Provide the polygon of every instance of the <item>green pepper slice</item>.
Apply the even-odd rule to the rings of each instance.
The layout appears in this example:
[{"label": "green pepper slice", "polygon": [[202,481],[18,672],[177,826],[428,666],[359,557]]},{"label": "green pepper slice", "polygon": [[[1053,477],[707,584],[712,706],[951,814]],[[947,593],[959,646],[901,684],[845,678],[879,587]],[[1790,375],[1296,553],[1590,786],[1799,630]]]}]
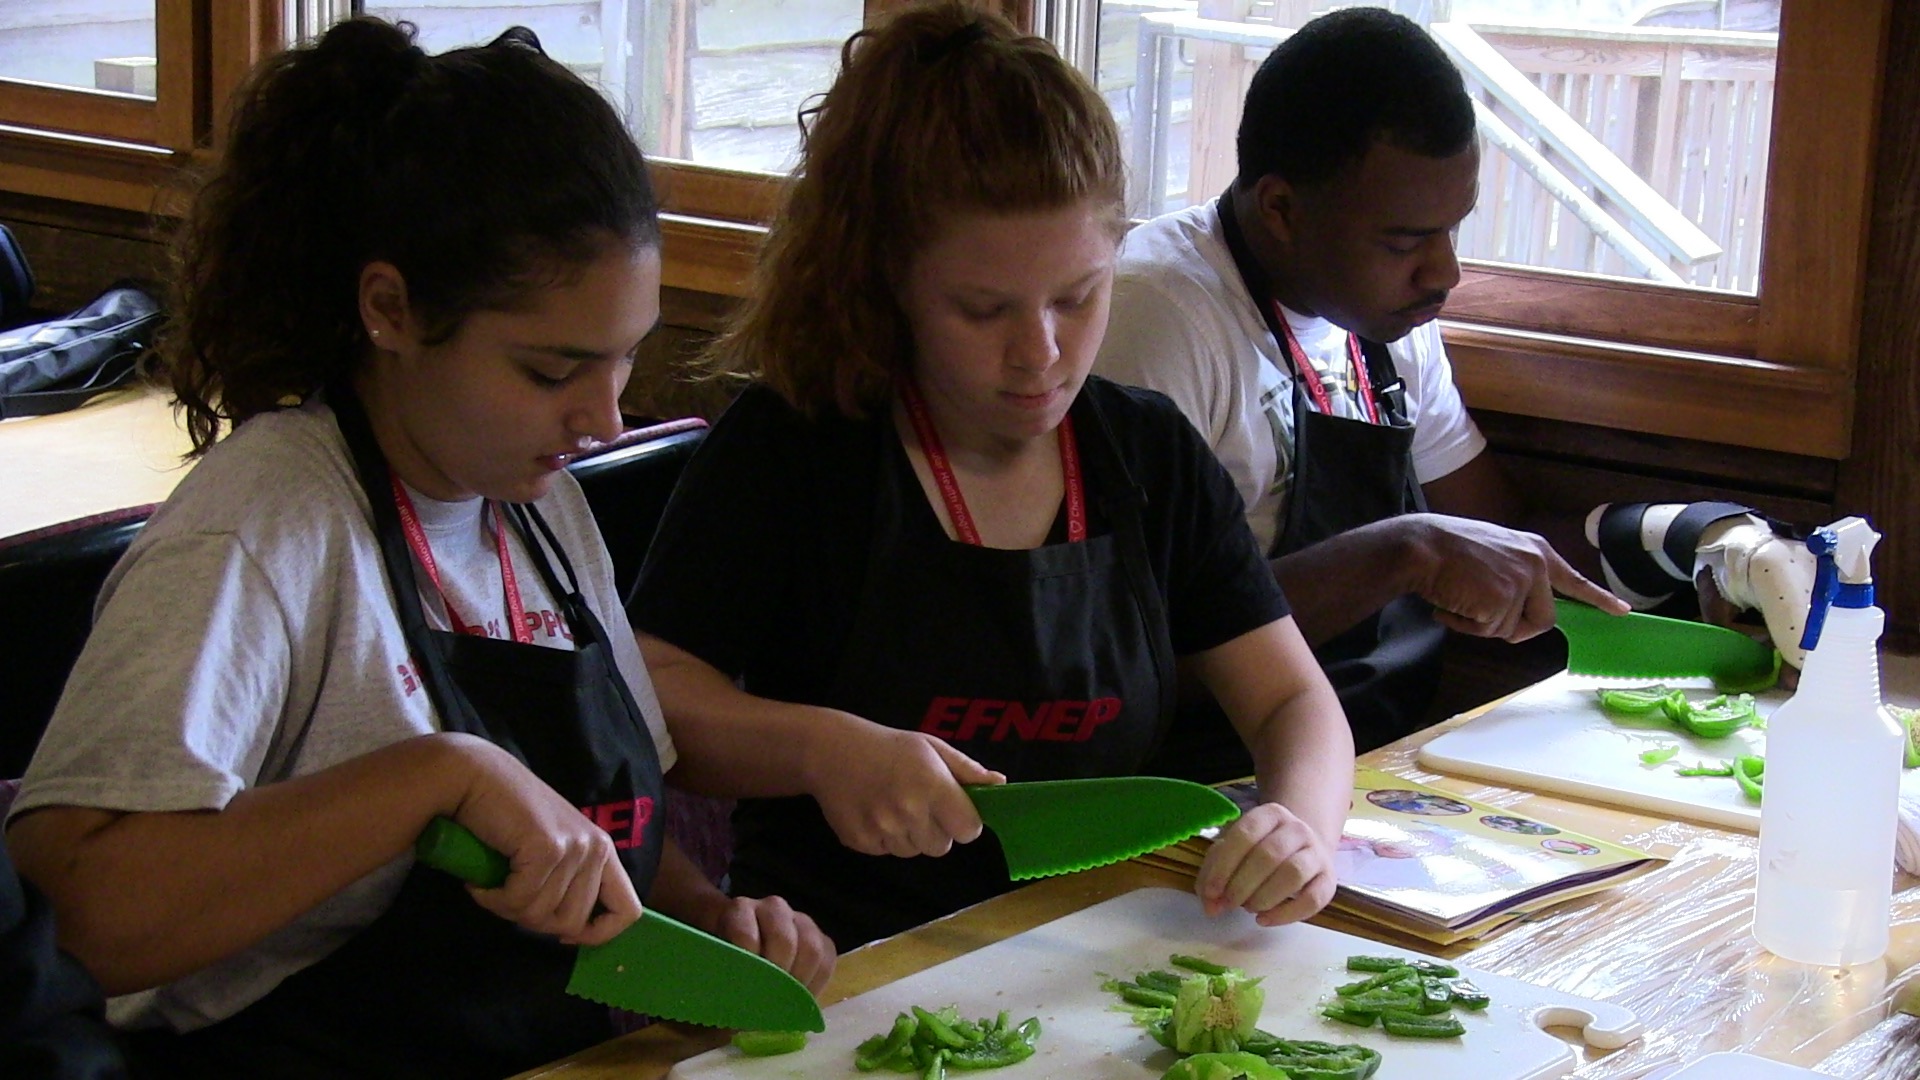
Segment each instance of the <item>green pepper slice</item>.
[{"label": "green pepper slice", "polygon": [[1169,957],[1170,963],[1177,967],[1198,973],[1213,976],[1223,975],[1232,969],[1220,964],[1197,957],[1186,955],[1176,954]]},{"label": "green pepper slice", "polygon": [[1415,1038],[1454,1038],[1465,1035],[1465,1027],[1453,1015],[1435,1016],[1412,1015],[1397,1013],[1383,1013],[1380,1018],[1381,1025],[1389,1034]]},{"label": "green pepper slice", "polygon": [[1733,777],[1746,797],[1751,801],[1757,803],[1761,802],[1763,797],[1764,773],[1765,763],[1763,757],[1752,755],[1742,755],[1735,759],[1733,767]]},{"label": "green pepper slice", "polygon": [[1163,1075],[1162,1080],[1291,1080],[1289,1074],[1277,1068],[1258,1055],[1245,1052],[1196,1053],[1177,1062]]},{"label": "green pepper slice", "polygon": [[1732,696],[1723,694],[1703,702],[1690,702],[1677,693],[1662,704],[1662,709],[1673,722],[1697,737],[1708,739],[1722,738],[1753,723],[1758,717],[1751,694]]},{"label": "green pepper slice", "polygon": [[1170,993],[1177,993],[1184,977],[1172,972],[1158,970],[1138,973],[1135,977],[1135,983],[1145,988]]},{"label": "green pepper slice", "polygon": [[1343,985],[1336,989],[1336,994],[1343,997],[1351,997],[1402,982],[1418,980],[1421,976],[1418,970],[1409,964],[1402,964],[1378,973],[1367,979]]},{"label": "green pepper slice", "polygon": [[1323,1018],[1347,1025],[1364,1028],[1371,1028],[1378,1019],[1378,1013],[1354,1007],[1350,1002],[1343,1001],[1324,1006],[1319,1013]]},{"label": "green pepper slice", "polygon": [[1642,752],[1639,756],[1642,763],[1650,766],[1662,764],[1676,756],[1680,750],[1676,743]]},{"label": "green pepper slice", "polygon": [[1888,710],[1901,725],[1905,736],[1903,748],[1903,763],[1905,768],[1913,768],[1920,767],[1920,741],[1916,741],[1920,736],[1916,734],[1916,727],[1920,725],[1920,709],[1889,705]]},{"label": "green pepper slice", "polygon": [[912,1006],[913,1016],[918,1020],[920,1034],[937,1047],[957,1049],[966,1047],[969,1043],[965,1036],[955,1029],[952,1023],[946,1018],[917,1006]]},{"label": "green pepper slice", "polygon": [[1629,715],[1645,715],[1662,708],[1669,698],[1678,693],[1661,684],[1644,687],[1600,689],[1596,692],[1600,705],[1609,711]]},{"label": "green pepper slice", "polygon": [[[742,1054],[756,1057],[775,1056],[795,1052],[806,1047],[807,1035],[802,1031],[764,1031],[745,1030],[734,1033],[731,1042]],[[885,1036],[877,1036],[882,1042]]]},{"label": "green pepper slice", "polygon": [[872,1072],[890,1065],[900,1052],[908,1049],[920,1026],[913,1016],[904,1013],[897,1016],[891,1031],[884,1035],[878,1035],[863,1042],[855,1049],[855,1067],[862,1072]]},{"label": "green pepper slice", "polygon": [[1170,992],[1134,985],[1122,984],[1118,989],[1122,999],[1131,1004],[1162,1008],[1172,1008],[1176,1002],[1176,994]]},{"label": "green pepper slice", "polygon": [[1013,1031],[999,1031],[987,1036],[974,1047],[946,1052],[946,1066],[952,1070],[971,1071],[1002,1068],[1025,1060],[1037,1052],[1033,1042],[1023,1038]]},{"label": "green pepper slice", "polygon": [[1485,1010],[1490,1004],[1490,996],[1467,979],[1455,979],[1449,983],[1453,1004],[1461,1008],[1473,1011]]}]

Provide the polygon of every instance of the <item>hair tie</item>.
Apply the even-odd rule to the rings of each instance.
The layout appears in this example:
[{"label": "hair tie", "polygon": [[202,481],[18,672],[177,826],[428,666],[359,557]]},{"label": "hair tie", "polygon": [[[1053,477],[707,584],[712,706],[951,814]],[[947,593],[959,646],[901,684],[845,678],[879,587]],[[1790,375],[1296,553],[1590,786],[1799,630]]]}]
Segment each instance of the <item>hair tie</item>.
[{"label": "hair tie", "polygon": [[950,55],[985,39],[989,36],[989,29],[984,21],[976,19],[963,24],[936,41],[916,48],[916,57],[923,65],[932,66]]},{"label": "hair tie", "polygon": [[488,48],[512,47],[525,49],[543,56],[548,56],[534,30],[522,25],[516,25],[505,30],[488,44]]}]

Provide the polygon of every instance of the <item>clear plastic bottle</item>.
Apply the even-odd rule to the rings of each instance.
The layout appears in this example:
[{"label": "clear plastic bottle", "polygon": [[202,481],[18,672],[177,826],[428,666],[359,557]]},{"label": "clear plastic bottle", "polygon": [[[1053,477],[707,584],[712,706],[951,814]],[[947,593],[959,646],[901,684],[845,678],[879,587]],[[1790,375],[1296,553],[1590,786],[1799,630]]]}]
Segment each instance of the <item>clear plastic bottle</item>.
[{"label": "clear plastic bottle", "polygon": [[1820,563],[1802,646],[1809,649],[1797,691],[1768,721],[1754,933],[1763,948],[1788,960],[1841,967],[1877,960],[1888,948],[1894,846],[1904,739],[1900,725],[1882,705],[1876,647],[1885,619],[1874,603],[1869,554],[1879,537],[1862,518],[1850,517],[1818,531],[1807,541]]}]

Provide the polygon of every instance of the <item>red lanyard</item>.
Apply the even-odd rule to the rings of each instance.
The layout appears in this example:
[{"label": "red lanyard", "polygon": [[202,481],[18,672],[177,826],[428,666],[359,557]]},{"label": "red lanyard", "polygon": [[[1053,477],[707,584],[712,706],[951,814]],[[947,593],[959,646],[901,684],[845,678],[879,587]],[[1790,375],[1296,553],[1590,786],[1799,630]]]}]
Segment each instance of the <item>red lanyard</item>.
[{"label": "red lanyard", "polygon": [[[912,382],[902,381],[900,393],[959,540],[980,547],[981,540],[923,399]],[[1062,465],[1068,515],[1067,536],[1069,543],[1085,540],[1087,530],[1083,485],[1071,416],[1062,417],[1057,436]]]},{"label": "red lanyard", "polygon": [[[391,477],[395,502],[408,544],[442,598],[448,619],[455,632],[479,636],[490,636],[482,625],[465,623],[457,613],[441,582],[435,560],[411,499],[397,475]],[[531,630],[527,625],[508,546],[505,527],[498,504],[489,501],[487,505],[492,514],[506,607],[513,640],[522,644],[532,644]]]},{"label": "red lanyard", "polygon": [[[1284,333],[1284,340],[1296,377],[1302,381],[1318,412],[1324,415],[1332,415],[1330,397],[1317,371],[1307,358],[1294,333],[1284,311],[1276,301],[1274,305],[1276,318]],[[1356,393],[1369,423],[1380,424],[1380,419],[1369,376],[1356,335],[1347,333],[1348,354],[1354,377]]]}]

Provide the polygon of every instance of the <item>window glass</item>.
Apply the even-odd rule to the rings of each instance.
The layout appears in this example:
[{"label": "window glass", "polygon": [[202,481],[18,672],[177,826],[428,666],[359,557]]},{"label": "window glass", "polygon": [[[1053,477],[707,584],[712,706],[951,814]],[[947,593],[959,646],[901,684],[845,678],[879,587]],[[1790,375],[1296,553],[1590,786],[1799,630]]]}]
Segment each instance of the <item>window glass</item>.
[{"label": "window glass", "polygon": [[[1428,27],[1460,67],[1479,106],[1482,151],[1480,203],[1459,233],[1462,258],[1752,294],[1757,292],[1781,0],[1395,0],[1382,4]],[[1129,210],[1143,218],[1207,200],[1224,189],[1234,176],[1234,140],[1244,88],[1273,45],[1305,20],[1345,4],[1317,0],[1101,0],[1098,82],[1123,126],[1133,181]]]},{"label": "window glass", "polygon": [[623,110],[644,149],[651,155],[727,168],[785,173],[798,159],[797,113],[806,100],[829,86],[843,41],[862,26],[863,0],[601,0],[597,2],[500,4],[491,0],[431,0],[425,3],[364,5],[367,13],[416,24],[421,45],[432,52],[488,40],[510,24],[533,28],[548,53],[602,87]]},{"label": "window glass", "polygon": [[116,91],[152,99],[155,92],[155,0],[58,0],[31,2],[0,2],[0,77],[74,88]]}]

